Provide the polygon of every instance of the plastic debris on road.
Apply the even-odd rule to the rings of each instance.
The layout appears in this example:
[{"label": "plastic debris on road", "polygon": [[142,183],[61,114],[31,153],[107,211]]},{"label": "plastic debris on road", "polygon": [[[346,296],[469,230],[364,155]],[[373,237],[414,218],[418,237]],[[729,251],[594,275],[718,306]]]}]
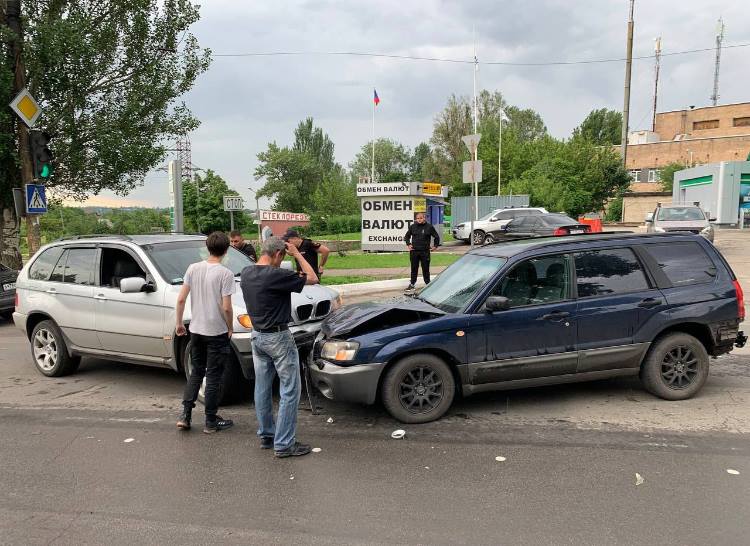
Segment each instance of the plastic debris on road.
[{"label": "plastic debris on road", "polygon": [[501,456],[497,456],[496,455],[495,460],[499,462],[503,462],[506,461],[506,457]]},{"label": "plastic debris on road", "polygon": [[128,438],[124,440],[124,443],[130,443],[134,441],[134,438]]},{"label": "plastic debris on road", "polygon": [[290,478],[288,479],[293,480],[295,479],[295,476],[294,475],[290,475]]},{"label": "plastic debris on road", "polygon": [[740,472],[734,469],[728,469],[725,471],[729,474],[734,475],[739,475],[740,473]]},{"label": "plastic debris on road", "polygon": [[334,419],[331,417],[330,416],[327,420],[327,424],[328,422],[329,424],[334,422]]},{"label": "plastic debris on road", "polygon": [[318,447],[314,447],[316,448],[312,448],[312,452],[314,453],[318,453],[322,451],[322,449]]},{"label": "plastic debris on road", "polygon": [[643,484],[645,480],[644,479],[639,473],[635,473],[636,482],[635,485],[637,486]]},{"label": "plastic debris on road", "polygon": [[401,429],[396,429],[398,430],[393,431],[391,435],[392,439],[403,439],[406,433],[405,430]]}]

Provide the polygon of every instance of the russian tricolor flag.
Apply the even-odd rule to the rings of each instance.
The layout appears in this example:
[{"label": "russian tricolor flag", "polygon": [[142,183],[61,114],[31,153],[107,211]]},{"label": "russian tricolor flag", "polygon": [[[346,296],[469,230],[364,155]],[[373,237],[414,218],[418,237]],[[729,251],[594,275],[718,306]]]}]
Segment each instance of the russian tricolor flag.
[{"label": "russian tricolor flag", "polygon": [[374,88],[374,104],[377,106],[379,104],[380,100],[378,96],[377,92]]}]

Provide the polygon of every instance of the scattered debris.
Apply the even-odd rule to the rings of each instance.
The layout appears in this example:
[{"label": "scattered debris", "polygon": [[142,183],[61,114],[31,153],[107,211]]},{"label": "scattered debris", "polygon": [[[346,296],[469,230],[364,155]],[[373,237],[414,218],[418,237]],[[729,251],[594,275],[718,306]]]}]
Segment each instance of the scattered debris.
[{"label": "scattered debris", "polygon": [[314,447],[316,448],[312,448],[312,452],[314,453],[318,453],[322,451],[322,449],[318,447]]},{"label": "scattered debris", "polygon": [[643,484],[645,480],[644,479],[639,473],[635,473],[636,482],[635,485],[637,486]]},{"label": "scattered debris", "polygon": [[334,419],[331,417],[330,416],[327,420],[327,424],[328,422],[329,424],[334,422]]},{"label": "scattered debris", "polygon": [[428,470],[431,468],[428,466],[423,467]]},{"label": "scattered debris", "polygon": [[391,435],[392,439],[403,439],[406,433],[405,430],[401,429],[396,429],[398,430],[393,431]]},{"label": "scattered debris", "polygon": [[93,436],[87,436],[86,439],[95,439],[95,437]]},{"label": "scattered debris", "polygon": [[292,480],[296,479],[294,478],[296,477],[292,474],[289,479]]},{"label": "scattered debris", "polygon": [[124,440],[124,443],[130,443],[134,441],[134,438],[128,438]]},{"label": "scattered debris", "polygon": [[502,462],[506,461],[506,457],[500,456],[496,456],[495,459],[498,462]]},{"label": "scattered debris", "polygon": [[725,471],[729,474],[734,475],[739,475],[740,473],[740,472],[734,469],[728,469]]}]

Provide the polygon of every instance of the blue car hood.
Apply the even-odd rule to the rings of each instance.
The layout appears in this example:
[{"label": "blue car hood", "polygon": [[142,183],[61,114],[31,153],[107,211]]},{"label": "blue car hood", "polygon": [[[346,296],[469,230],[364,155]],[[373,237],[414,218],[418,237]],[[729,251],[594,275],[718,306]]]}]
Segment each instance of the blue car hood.
[{"label": "blue car hood", "polygon": [[326,338],[339,337],[349,334],[357,335],[433,318],[446,313],[416,298],[399,297],[390,300],[376,303],[372,302],[348,305],[333,312],[322,324],[322,331]]}]

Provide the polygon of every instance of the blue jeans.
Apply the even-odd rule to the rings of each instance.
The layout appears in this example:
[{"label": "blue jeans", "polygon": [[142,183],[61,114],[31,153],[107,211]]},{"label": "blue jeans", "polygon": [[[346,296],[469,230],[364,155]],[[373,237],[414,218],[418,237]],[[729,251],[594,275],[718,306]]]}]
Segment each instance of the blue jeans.
[{"label": "blue jeans", "polygon": [[[257,436],[274,438],[274,448],[277,452],[291,447],[295,444],[297,416],[301,389],[301,381],[298,351],[292,334],[288,329],[280,332],[266,333],[252,332],[252,347],[255,377],[255,389],[254,393],[256,413],[259,425]],[[280,380],[280,401],[276,424],[273,418],[273,381],[277,373]]]}]

